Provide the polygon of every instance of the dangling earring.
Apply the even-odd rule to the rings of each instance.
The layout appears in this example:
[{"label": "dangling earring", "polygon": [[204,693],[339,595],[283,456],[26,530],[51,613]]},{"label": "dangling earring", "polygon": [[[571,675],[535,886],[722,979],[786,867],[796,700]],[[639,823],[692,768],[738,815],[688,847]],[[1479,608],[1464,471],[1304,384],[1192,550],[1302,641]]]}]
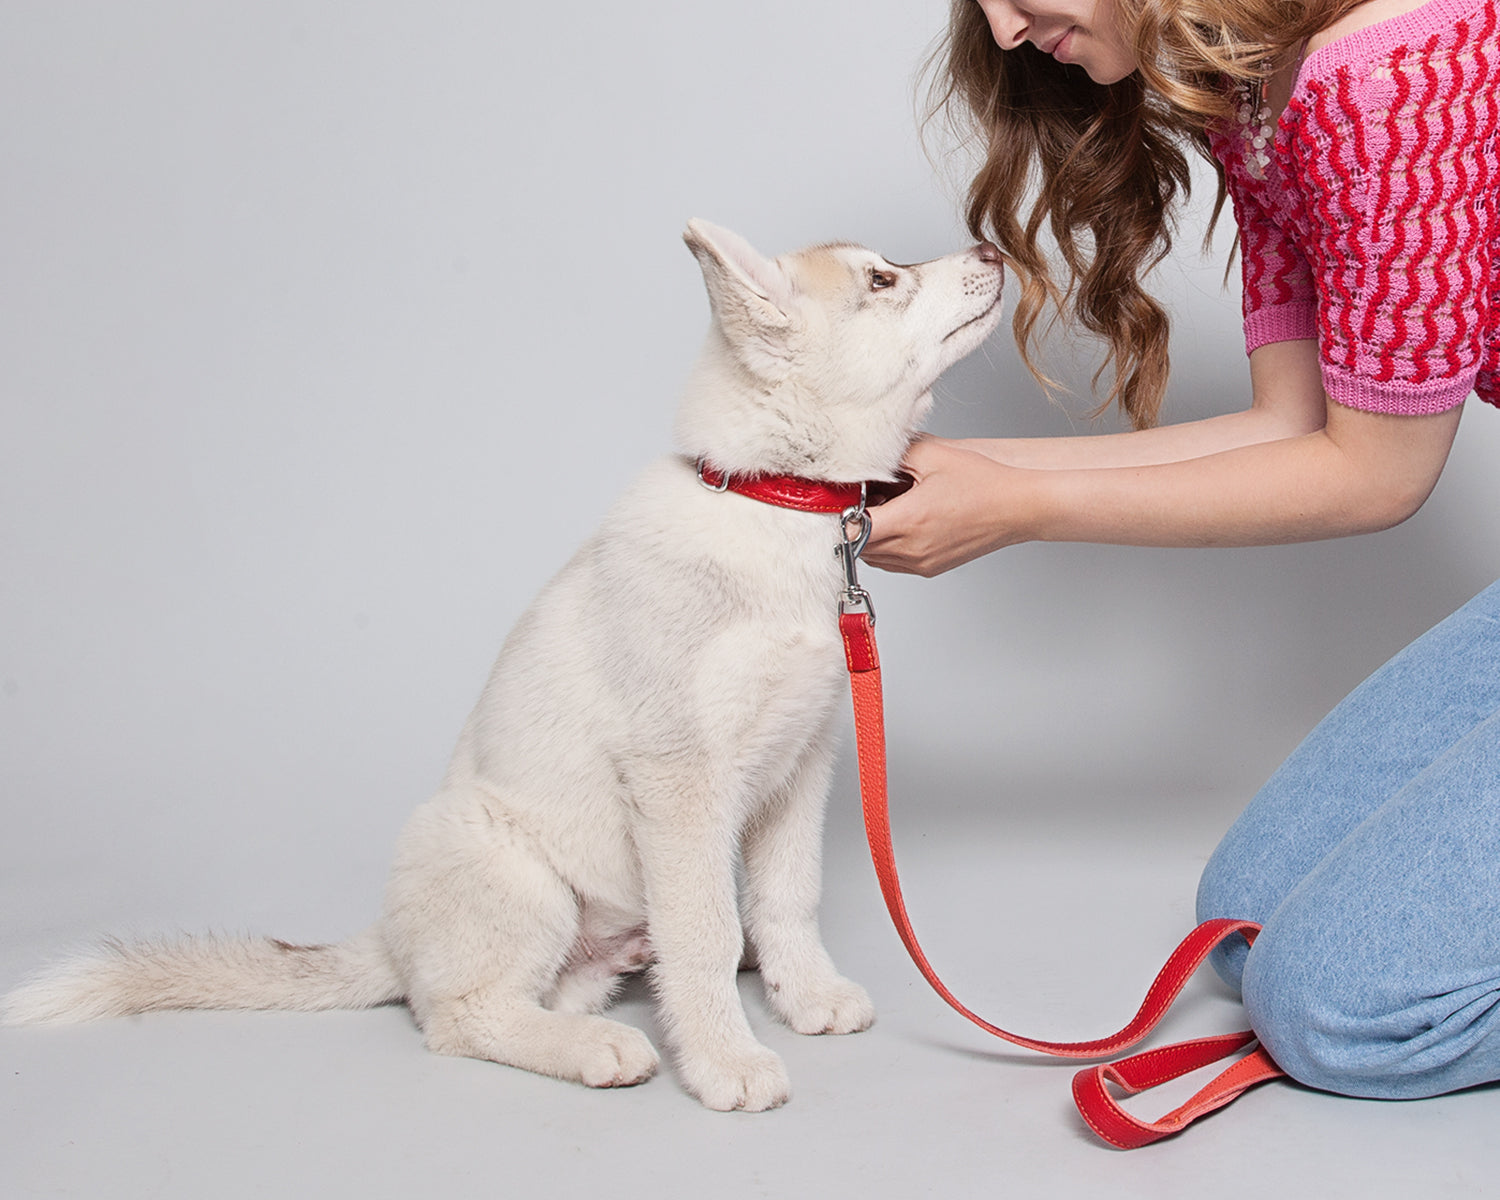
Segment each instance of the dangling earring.
[{"label": "dangling earring", "polygon": [[1270,150],[1273,134],[1270,109],[1264,100],[1264,81],[1258,78],[1253,85],[1242,82],[1237,85],[1236,91],[1238,102],[1236,116],[1244,146],[1244,161],[1246,172],[1252,179],[1263,180],[1270,161]]}]

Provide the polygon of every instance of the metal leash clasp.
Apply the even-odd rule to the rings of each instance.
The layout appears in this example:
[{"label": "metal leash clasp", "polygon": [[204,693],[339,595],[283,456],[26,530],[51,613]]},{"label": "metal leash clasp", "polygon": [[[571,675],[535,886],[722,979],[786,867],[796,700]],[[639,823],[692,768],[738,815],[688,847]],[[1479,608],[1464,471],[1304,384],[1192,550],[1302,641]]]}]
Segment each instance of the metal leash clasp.
[{"label": "metal leash clasp", "polygon": [[[873,602],[868,592],[859,585],[857,574],[857,561],[869,538],[872,527],[872,520],[866,508],[866,485],[862,482],[859,502],[843,511],[840,517],[842,541],[834,548],[843,570],[845,586],[839,601],[839,614],[864,613],[869,614],[871,626],[875,620]],[[855,524],[855,531],[851,537],[850,525]]]}]

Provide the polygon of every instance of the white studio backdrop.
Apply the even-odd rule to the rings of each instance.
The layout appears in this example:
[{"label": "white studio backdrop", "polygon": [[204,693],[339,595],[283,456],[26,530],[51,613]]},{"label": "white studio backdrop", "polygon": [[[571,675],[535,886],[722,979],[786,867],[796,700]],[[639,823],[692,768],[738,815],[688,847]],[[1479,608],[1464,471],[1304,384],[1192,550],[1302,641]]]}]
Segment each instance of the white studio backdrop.
[{"label": "white studio backdrop", "polygon": [[[732,226],[769,253],[832,238],[860,239],[900,262],[946,253],[967,240],[956,214],[961,175],[927,159],[916,132],[913,74],[946,12],[939,0],[602,5],[0,0],[0,777],[0,942],[7,983],[60,940],[107,926],[228,926],[326,938],[356,928],[373,914],[395,829],[432,786],[505,631],[638,467],[669,446],[671,408],[707,321],[700,278],[679,234],[692,215]],[[975,804],[998,805],[1064,839],[1088,824],[1207,818],[1220,826],[1327,707],[1385,657],[1500,573],[1493,490],[1500,415],[1474,402],[1439,494],[1401,530],[1337,544],[1216,552],[1027,545],[929,582],[867,573],[881,611],[897,792],[919,789],[924,820],[955,823]],[[1247,388],[1235,293],[1221,287],[1227,230],[1210,261],[1196,255],[1212,186],[1205,174],[1160,288],[1178,317],[1170,420],[1240,407]],[[931,427],[944,434],[1090,432],[1086,395],[1052,406],[1017,362],[1007,328],[945,380]],[[1084,390],[1093,363],[1060,352],[1052,366]]]}]

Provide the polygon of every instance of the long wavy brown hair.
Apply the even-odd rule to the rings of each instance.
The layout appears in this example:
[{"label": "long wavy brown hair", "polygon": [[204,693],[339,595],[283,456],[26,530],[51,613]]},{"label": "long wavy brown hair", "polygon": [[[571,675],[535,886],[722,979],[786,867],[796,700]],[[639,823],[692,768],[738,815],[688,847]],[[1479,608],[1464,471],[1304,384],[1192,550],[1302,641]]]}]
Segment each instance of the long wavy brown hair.
[{"label": "long wavy brown hair", "polygon": [[[1110,388],[1097,412],[1116,402],[1138,429],[1155,424],[1169,372],[1167,312],[1145,290],[1142,280],[1172,249],[1176,205],[1191,192],[1189,155],[1196,151],[1212,162],[1206,131],[1215,121],[1231,117],[1236,82],[1260,85],[1309,38],[1362,0],[1098,0],[1113,5],[1123,37],[1133,46],[1138,70],[1117,84],[1097,85],[1079,67],[1063,65],[1028,43],[1002,52],[976,0],[951,0],[949,28],[931,57],[928,120],[945,115],[952,130],[976,143],[984,159],[968,188],[966,219],[974,237],[990,237],[1004,253],[1021,289],[1013,319],[1016,342],[1029,369],[1050,388],[1033,355],[1046,329],[1040,318],[1049,310],[1105,341],[1107,352],[1093,385],[1110,372]],[[1043,231],[1050,233],[1065,279],[1060,283],[1042,242]],[[1215,218],[1225,197],[1220,173]]]}]

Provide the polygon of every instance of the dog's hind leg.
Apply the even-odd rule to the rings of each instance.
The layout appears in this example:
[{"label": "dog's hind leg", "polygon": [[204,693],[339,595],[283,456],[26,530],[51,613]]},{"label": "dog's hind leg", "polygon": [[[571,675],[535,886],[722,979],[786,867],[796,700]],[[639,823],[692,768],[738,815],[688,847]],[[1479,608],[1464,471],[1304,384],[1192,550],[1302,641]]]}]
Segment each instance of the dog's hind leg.
[{"label": "dog's hind leg", "polygon": [[403,835],[387,903],[385,934],[408,982],[408,1000],[428,1046],[437,1053],[480,1058],[597,1087],[627,1086],[649,1079],[658,1065],[657,1054],[641,1030],[597,1016],[549,1011],[541,1001],[554,988],[580,933],[580,904],[566,881],[479,798],[449,796],[420,808]]},{"label": "dog's hind leg", "polygon": [[746,929],[755,950],[769,1003],[793,1029],[803,1034],[848,1033],[866,1029],[874,1022],[874,1007],[865,989],[839,974],[823,944],[817,921],[822,882],[820,865],[823,819],[835,748],[831,732],[813,742],[787,783],[774,794],[746,831],[742,843],[746,875]]},{"label": "dog's hind leg", "polygon": [[645,1081],[655,1073],[659,1059],[644,1034],[630,1026],[594,1015],[553,1012],[499,985],[433,1003],[427,1015],[424,1031],[428,1048],[437,1053],[484,1059],[596,1087],[630,1086]]}]

